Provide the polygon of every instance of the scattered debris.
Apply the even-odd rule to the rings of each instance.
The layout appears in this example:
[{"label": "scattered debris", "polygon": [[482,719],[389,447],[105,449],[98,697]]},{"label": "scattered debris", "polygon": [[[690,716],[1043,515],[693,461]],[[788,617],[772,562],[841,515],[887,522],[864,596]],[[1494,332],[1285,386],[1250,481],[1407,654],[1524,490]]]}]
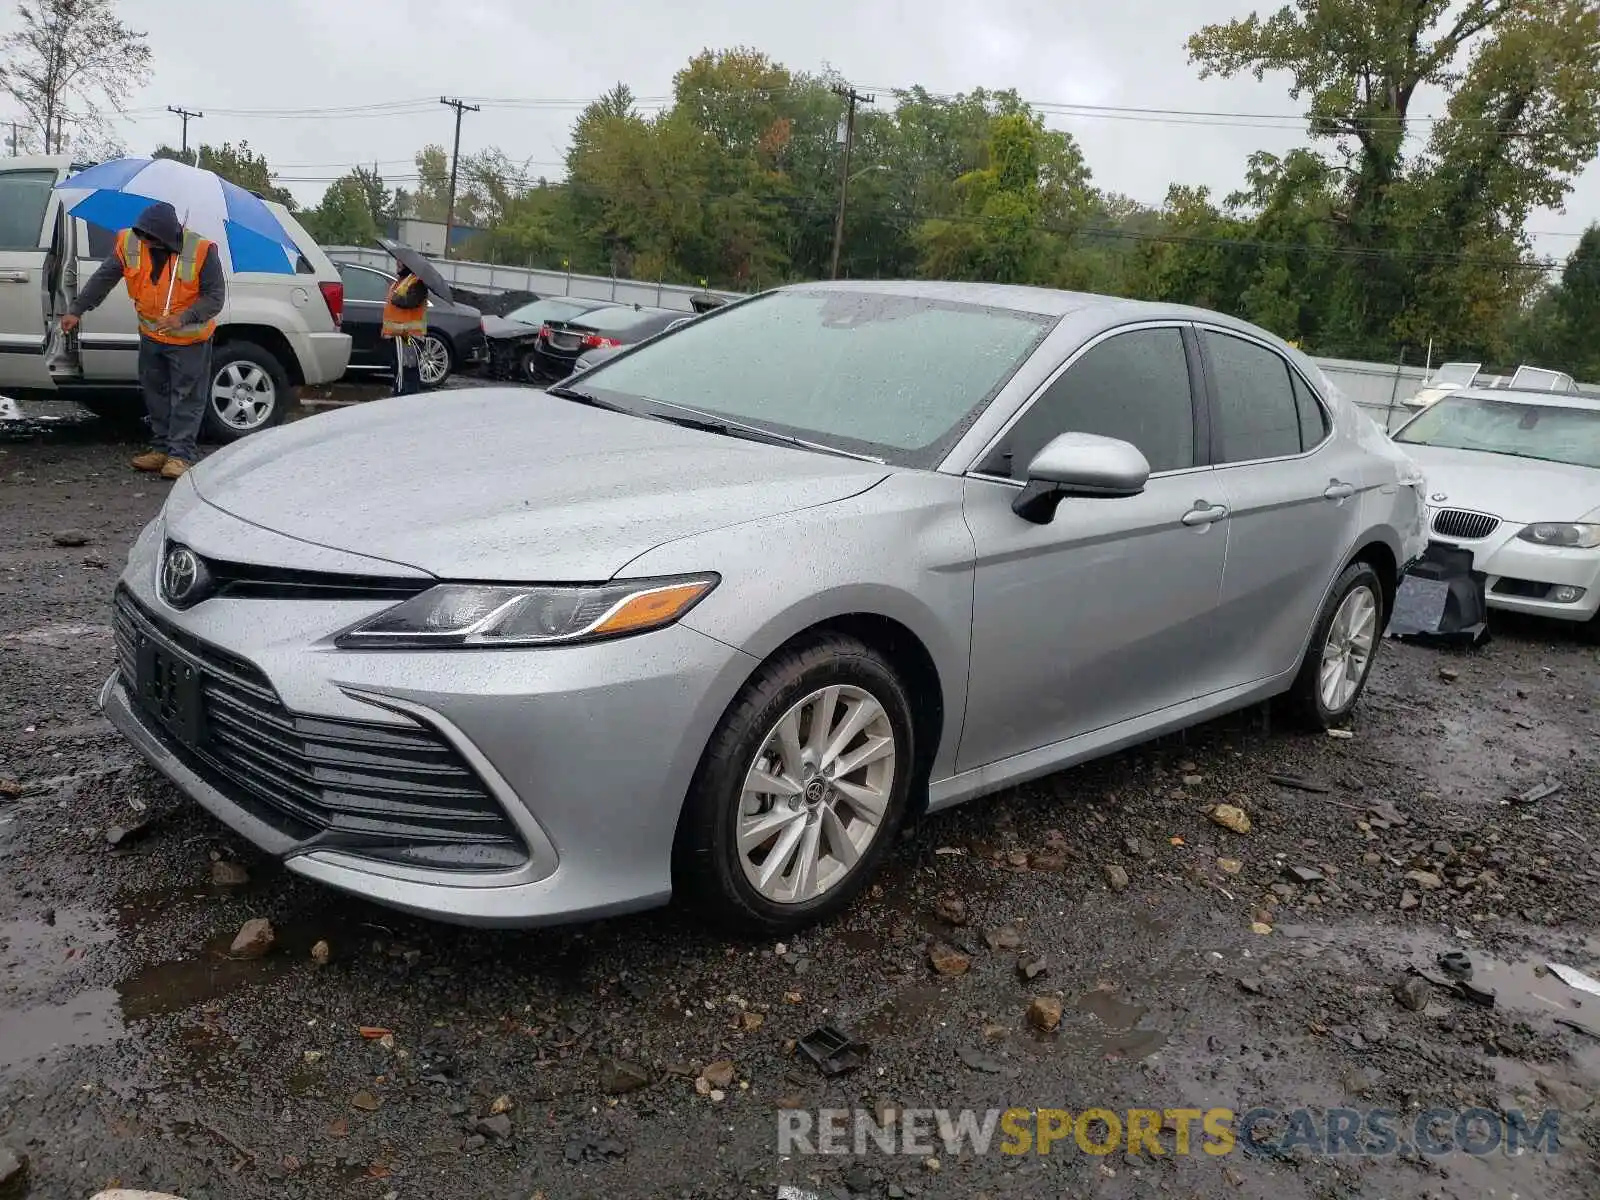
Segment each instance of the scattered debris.
[{"label": "scattered debris", "polygon": [[1453,667],[1441,665],[1438,670],[1439,677],[1447,682],[1454,682],[1460,679],[1460,671]]},{"label": "scattered debris", "polygon": [[1544,782],[1508,799],[1510,803],[1521,806],[1527,806],[1537,803],[1554,795],[1561,791],[1564,786],[1558,781],[1550,777]]},{"label": "scattered debris", "polygon": [[512,1125],[510,1119],[503,1114],[496,1114],[478,1119],[474,1127],[477,1132],[487,1137],[500,1141],[509,1140],[512,1134]]},{"label": "scattered debris", "polygon": [[1473,965],[1470,957],[1466,952],[1457,950],[1439,952],[1436,960],[1438,965],[1448,976],[1458,979],[1470,978],[1473,973]]},{"label": "scattered debris", "polygon": [[1240,990],[1251,995],[1261,995],[1264,989],[1264,984],[1259,977],[1251,975],[1237,977],[1236,983]]},{"label": "scattered debris", "polygon": [[947,924],[958,927],[966,925],[969,918],[968,909],[965,901],[956,896],[948,894],[939,898],[935,906],[936,915]]},{"label": "scattered debris", "polygon": [[859,1067],[869,1052],[867,1044],[856,1040],[839,1028],[831,1024],[822,1026],[801,1038],[796,1047],[799,1053],[825,1077],[831,1078],[854,1071]]},{"label": "scattered debris", "polygon": [[1494,990],[1477,984],[1468,979],[1458,979],[1455,985],[1457,992],[1471,1002],[1485,1008],[1494,1008],[1496,1003],[1496,994]]},{"label": "scattered debris", "polygon": [[490,1115],[496,1115],[511,1111],[514,1106],[512,1099],[509,1094],[501,1094],[490,1104]]},{"label": "scattered debris", "polygon": [[1418,907],[1421,903],[1416,894],[1409,890],[1403,890],[1399,902],[1399,907],[1401,911],[1409,911]]},{"label": "scattered debris", "polygon": [[969,956],[942,942],[934,942],[929,946],[928,957],[931,964],[938,974],[950,977],[963,975],[970,969],[971,961]]},{"label": "scattered debris", "polygon": [[1384,800],[1369,804],[1367,808],[1367,820],[1371,828],[1379,830],[1402,827],[1409,823],[1409,819],[1397,809],[1391,801]]},{"label": "scattered debris", "polygon": [[87,533],[76,529],[64,529],[51,534],[51,540],[54,545],[65,548],[76,548],[88,545],[91,539]]},{"label": "scattered debris", "polygon": [[1016,1069],[1005,1065],[976,1051],[963,1046],[956,1049],[957,1057],[970,1069],[981,1073],[1012,1076],[1017,1073]]},{"label": "scattered debris", "polygon": [[0,1146],[0,1197],[20,1199],[30,1187],[30,1163],[28,1157]]},{"label": "scattered debris", "polygon": [[1426,891],[1435,891],[1443,887],[1443,881],[1440,876],[1432,872],[1417,870],[1407,871],[1404,878]]},{"label": "scattered debris", "polygon": [[311,947],[310,958],[318,965],[325,965],[331,960],[331,948],[327,940],[319,940]]},{"label": "scattered debris", "polygon": [[1284,869],[1285,875],[1302,885],[1310,885],[1325,881],[1324,873],[1313,868],[1299,866],[1289,866]]},{"label": "scattered debris", "polygon": [[618,1095],[630,1093],[648,1086],[652,1080],[650,1075],[643,1067],[629,1061],[612,1059],[602,1063],[599,1070],[599,1080],[602,1090],[609,1094]]},{"label": "scattered debris", "polygon": [[1051,996],[1036,996],[1031,1001],[1027,1011],[1027,1018],[1034,1027],[1044,1032],[1054,1032],[1061,1021],[1063,1009],[1062,1003],[1058,998]]},{"label": "scattered debris", "polygon": [[1048,966],[1043,955],[1025,953],[1018,958],[1017,965],[1017,972],[1024,981],[1031,981],[1048,973]]},{"label": "scattered debris", "polygon": [[366,1112],[375,1112],[381,1105],[382,1101],[369,1091],[363,1090],[356,1093],[351,1102],[353,1108]]},{"label": "scattered debris", "polygon": [[1120,865],[1108,864],[1103,867],[1103,873],[1108,885],[1115,892],[1122,892],[1130,886],[1130,878],[1128,872]]},{"label": "scattered debris", "polygon": [[1420,1012],[1425,1008],[1431,995],[1431,987],[1427,980],[1418,975],[1413,974],[1396,984],[1393,991],[1396,1001],[1403,1007],[1413,1012]]},{"label": "scattered debris", "polygon": [[1600,980],[1564,964],[1550,963],[1546,965],[1550,973],[1563,983],[1577,990],[1600,996]]},{"label": "scattered debris", "polygon": [[1123,848],[1131,856],[1146,861],[1152,860],[1155,856],[1155,849],[1142,839],[1130,833],[1123,838]]},{"label": "scattered debris", "polygon": [[247,869],[240,864],[224,860],[212,863],[212,881],[214,885],[225,887],[241,887],[247,885],[250,879]]},{"label": "scattered debris", "polygon": [[392,1036],[392,1030],[386,1027],[370,1026],[360,1026],[358,1032],[364,1040],[375,1041]]},{"label": "scattered debris", "polygon": [[995,951],[1016,949],[1021,943],[1021,934],[1015,925],[1008,924],[985,930],[983,937],[990,948]]},{"label": "scattered debris", "polygon": [[1243,870],[1243,863],[1239,860],[1224,858],[1219,858],[1215,861],[1217,866],[1224,874],[1236,876]]},{"label": "scattered debris", "polygon": [[13,799],[20,797],[23,793],[23,786],[14,780],[0,779],[0,798]]},{"label": "scattered debris", "polygon": [[114,825],[107,829],[104,836],[108,845],[114,848],[118,848],[131,844],[136,841],[149,831],[153,822],[143,822],[132,826],[126,827]]},{"label": "scattered debris", "polygon": [[1238,834],[1248,834],[1251,829],[1250,819],[1242,809],[1234,805],[1226,804],[1219,804],[1210,809],[1207,814],[1214,823]]},{"label": "scattered debris", "polygon": [[726,1089],[732,1085],[735,1075],[735,1064],[730,1060],[720,1060],[706,1066],[700,1074],[699,1078],[703,1080],[713,1089]]},{"label": "scattered debris", "polygon": [[1354,733],[1347,729],[1335,728],[1327,729],[1327,735],[1331,738],[1339,740],[1350,740],[1354,738]]},{"label": "scattered debris", "polygon": [[254,918],[247,921],[242,925],[231,946],[230,952],[235,958],[252,959],[262,957],[270,951],[276,939],[275,930],[267,918]]},{"label": "scattered debris", "polygon": [[1280,774],[1272,774],[1268,776],[1269,782],[1282,787],[1314,794],[1329,794],[1332,789],[1327,785],[1296,776]]},{"label": "scattered debris", "polygon": [[1273,931],[1273,927],[1269,924],[1259,921],[1251,923],[1251,928],[1252,932],[1258,935],[1270,935]]}]

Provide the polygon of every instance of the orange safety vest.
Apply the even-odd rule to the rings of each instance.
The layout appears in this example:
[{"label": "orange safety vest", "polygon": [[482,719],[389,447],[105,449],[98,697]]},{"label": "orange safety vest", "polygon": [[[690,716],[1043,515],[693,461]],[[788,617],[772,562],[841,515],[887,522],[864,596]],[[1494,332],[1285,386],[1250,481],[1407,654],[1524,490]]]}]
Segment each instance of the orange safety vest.
[{"label": "orange safety vest", "polygon": [[412,309],[404,308],[395,303],[396,294],[403,285],[409,284],[417,277],[409,276],[403,279],[397,279],[389,288],[382,315],[381,336],[385,338],[423,336],[427,330],[427,307],[426,302],[420,307]]},{"label": "orange safety vest", "polygon": [[172,345],[194,344],[211,339],[215,329],[215,320],[168,330],[157,329],[156,320],[168,314],[186,312],[200,296],[200,274],[206,258],[214,250],[214,243],[191,231],[185,230],[182,249],[170,256],[158,279],[152,279],[144,258],[144,242],[130,229],[125,229],[117,237],[116,252],[122,264],[125,283],[138,317],[141,334],[156,341]]}]

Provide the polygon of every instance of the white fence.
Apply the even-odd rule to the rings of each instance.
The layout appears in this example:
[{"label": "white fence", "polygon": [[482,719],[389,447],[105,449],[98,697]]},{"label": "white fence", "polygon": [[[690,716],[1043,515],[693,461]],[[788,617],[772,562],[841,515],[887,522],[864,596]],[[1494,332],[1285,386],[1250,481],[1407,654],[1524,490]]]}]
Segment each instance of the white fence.
[{"label": "white fence", "polygon": [[[739,299],[741,293],[556,271],[436,258],[432,261],[448,281],[478,292],[524,291],[542,295],[562,295],[691,311],[690,297],[708,295]],[[1423,367],[1318,357],[1315,361],[1338,388],[1390,432],[1416,411],[1405,407],[1404,400],[1419,390],[1427,375]],[[388,269],[393,261],[385,252],[374,248],[338,246],[325,250],[333,261]],[[1600,385],[1579,385],[1586,394],[1600,395]]]}]

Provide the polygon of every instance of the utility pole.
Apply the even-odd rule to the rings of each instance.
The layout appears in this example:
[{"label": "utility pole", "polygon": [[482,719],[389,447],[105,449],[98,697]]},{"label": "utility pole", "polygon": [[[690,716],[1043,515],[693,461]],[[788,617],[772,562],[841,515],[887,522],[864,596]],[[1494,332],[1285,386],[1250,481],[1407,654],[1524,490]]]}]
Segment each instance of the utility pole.
[{"label": "utility pole", "polygon": [[847,107],[843,159],[840,177],[840,192],[834,232],[830,272],[830,279],[838,279],[843,238],[854,133],[856,108],[858,103],[872,104],[876,96],[860,94],[851,86],[834,86],[832,91],[847,101]]},{"label": "utility pole", "polygon": [[446,258],[450,257],[452,236],[454,225],[454,208],[456,193],[462,115],[466,111],[479,112],[481,107],[474,105],[468,105],[459,99],[441,97],[440,103],[455,109],[455,120],[454,143],[451,160],[445,241],[443,251]]},{"label": "utility pole", "polygon": [[189,162],[188,151],[188,140],[187,136],[189,121],[193,119],[199,119],[204,117],[203,112],[195,112],[186,110],[180,107],[168,106],[168,112],[181,116],[182,124],[181,150],[185,164]]},{"label": "utility pole", "polygon": [[9,122],[11,132],[10,135],[10,156],[15,157],[19,156],[19,127],[16,119]]}]

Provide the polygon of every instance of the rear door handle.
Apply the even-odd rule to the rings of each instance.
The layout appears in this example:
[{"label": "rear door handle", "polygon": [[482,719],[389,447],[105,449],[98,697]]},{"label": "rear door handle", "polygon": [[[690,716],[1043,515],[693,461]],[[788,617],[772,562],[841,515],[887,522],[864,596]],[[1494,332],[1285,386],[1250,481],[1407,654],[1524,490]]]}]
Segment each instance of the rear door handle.
[{"label": "rear door handle", "polygon": [[1208,525],[1225,518],[1228,514],[1227,506],[1219,505],[1208,507],[1200,507],[1201,502],[1197,502],[1197,506],[1183,515],[1181,519],[1183,524],[1190,527]]},{"label": "rear door handle", "polygon": [[30,277],[29,273],[25,271],[8,271],[4,272],[0,272],[0,282],[15,283],[27,283]]},{"label": "rear door handle", "polygon": [[1326,488],[1323,494],[1325,498],[1332,500],[1341,500],[1349,498],[1354,495],[1355,489],[1353,485],[1335,480]]}]

